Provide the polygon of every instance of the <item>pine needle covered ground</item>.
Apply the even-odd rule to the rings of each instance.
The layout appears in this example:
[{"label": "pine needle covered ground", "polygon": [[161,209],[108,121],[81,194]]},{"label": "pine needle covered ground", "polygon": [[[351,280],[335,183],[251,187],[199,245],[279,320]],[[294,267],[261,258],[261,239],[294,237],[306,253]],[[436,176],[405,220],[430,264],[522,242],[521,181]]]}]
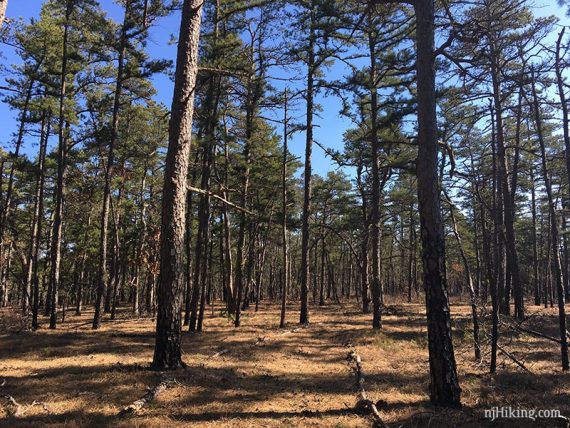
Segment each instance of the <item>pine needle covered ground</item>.
[{"label": "pine needle covered ground", "polygon": [[[362,315],[355,305],[332,305],[313,311],[310,327],[300,328],[292,321],[285,330],[278,329],[279,309],[276,305],[262,305],[259,312],[246,311],[241,329],[234,329],[230,320],[220,315],[218,307],[205,321],[205,332],[201,334],[184,333],[183,342],[187,369],[165,374],[148,370],[154,344],[154,321],[150,318],[130,319],[122,312],[118,320],[105,322],[99,332],[91,329],[92,313],[86,312],[81,316],[71,316],[54,331],[46,329],[33,333],[20,328],[25,324],[10,308],[0,311],[0,395],[10,395],[20,406],[16,415],[14,405],[2,397],[0,426],[84,427],[89,426],[147,427],[185,426],[215,427],[364,427],[373,425],[368,413],[357,409],[356,379],[349,353],[353,348],[362,358],[366,389],[370,399],[376,402],[384,421],[393,427],[565,426],[565,421],[552,419],[540,421],[504,420],[493,423],[484,418],[484,410],[496,406],[533,409],[558,409],[566,416],[570,416],[570,375],[560,371],[558,345],[554,342],[519,332],[504,325],[500,345],[529,371],[524,370],[500,352],[498,372],[494,377],[488,374],[488,343],[483,347],[484,361],[478,364],[473,358],[468,306],[452,305],[455,348],[464,409],[441,411],[430,406],[428,398],[428,360],[425,315],[422,304],[388,305],[381,332],[370,329],[370,315]],[[556,337],[556,310],[529,306],[530,318],[524,327]],[[175,379],[155,400],[133,415],[119,416],[123,408],[144,396],[148,389],[166,379]],[[295,322],[299,315],[292,306],[287,319]]]}]

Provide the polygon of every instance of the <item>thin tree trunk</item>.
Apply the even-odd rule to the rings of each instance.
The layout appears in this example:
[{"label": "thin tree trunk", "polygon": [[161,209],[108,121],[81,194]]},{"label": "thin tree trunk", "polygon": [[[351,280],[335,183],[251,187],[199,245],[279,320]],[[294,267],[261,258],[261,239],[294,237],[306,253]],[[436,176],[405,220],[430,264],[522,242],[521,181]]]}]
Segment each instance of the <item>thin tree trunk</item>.
[{"label": "thin tree trunk", "polygon": [[[378,329],[382,327],[382,317],[381,306],[382,300],[381,255],[381,235],[380,212],[381,194],[380,165],[378,133],[378,100],[377,83],[376,60],[373,35],[369,32],[368,42],[370,61],[370,74],[369,78],[371,102],[371,130],[370,134],[371,146],[372,178],[371,207],[371,217],[372,269],[372,281],[371,288],[372,292],[373,314],[372,325],[374,329]],[[372,15],[373,11],[371,5],[368,6],[368,15],[369,25],[372,25]]]},{"label": "thin tree trunk", "polygon": [[[507,164],[504,133],[501,85],[499,78],[500,71],[497,64],[497,60],[499,53],[496,51],[494,38],[491,32],[489,36],[491,67],[491,73],[496,121],[497,152],[499,161],[498,168],[498,172],[501,183],[501,187],[504,210],[504,216],[505,238],[507,262],[508,266],[506,270],[510,272],[515,305],[515,316],[519,319],[524,319],[524,305],[522,285],[520,275],[516,245],[516,238],[514,228],[514,221],[515,209],[511,195],[508,177],[509,172]],[[505,295],[506,304],[508,305],[508,296]]]},{"label": "thin tree trunk", "polygon": [[111,133],[105,169],[104,178],[103,204],[101,214],[99,252],[98,277],[97,293],[96,298],[94,319],[92,325],[93,329],[98,329],[101,324],[103,309],[105,292],[109,285],[109,279],[107,267],[107,252],[108,242],[107,242],[109,223],[109,210],[111,194],[111,177],[113,172],[114,156],[114,152],[118,137],[120,113],[120,105],[123,83],[124,58],[127,41],[127,27],[129,25],[130,0],[126,0],[124,8],[124,18],[121,30],[117,71],[115,86]]},{"label": "thin tree trunk", "polygon": [[66,123],[65,113],[65,102],[67,86],[66,84],[68,63],[68,43],[70,22],[70,18],[74,8],[75,2],[72,0],[68,0],[66,9],[64,29],[62,45],[62,61],[60,81],[59,104],[58,137],[57,172],[54,215],[51,250],[50,295],[51,308],[50,306],[50,329],[55,329],[57,321],[58,294],[60,282],[61,254],[63,211],[65,187],[65,172],[67,160],[68,140],[67,129],[63,130]]},{"label": "thin tree trunk", "polygon": [[[2,290],[4,290],[4,296],[7,296],[7,286],[8,270],[4,264],[4,260],[8,261],[10,258],[4,257],[5,251],[6,234],[9,226],[13,202],[12,200],[14,187],[14,182],[17,162],[24,139],[26,121],[28,116],[29,106],[35,81],[30,79],[26,93],[19,121],[19,124],[14,153],[9,157],[13,157],[12,160],[9,173],[5,199],[0,213],[0,270],[6,274],[0,276],[0,282]],[[24,289],[24,299],[23,304],[24,312],[27,313],[29,306],[29,295]]]},{"label": "thin tree trunk", "polygon": [[35,215],[37,219],[35,223],[35,233],[32,234],[33,250],[30,255],[30,263],[32,266],[30,282],[33,289],[32,298],[32,329],[35,330],[39,327],[38,321],[39,303],[39,279],[38,275],[39,269],[39,252],[41,244],[42,226],[44,211],[44,202],[45,170],[46,170],[45,161],[50,131],[50,114],[44,116],[45,128],[42,125],[43,137],[43,141],[40,141],[40,151],[38,161],[38,176],[36,196],[36,206]]},{"label": "thin tree trunk", "polygon": [[479,329],[478,310],[475,291],[472,274],[469,262],[463,246],[463,243],[459,232],[455,215],[455,207],[447,194],[446,193],[446,198],[449,204],[450,210],[450,214],[452,223],[453,233],[458,244],[465,271],[468,287],[472,312],[473,332],[474,352],[475,358],[478,362],[481,358],[481,354],[479,336]]},{"label": "thin tree trunk", "polygon": [[287,170],[288,148],[288,91],[286,87],[284,95],[284,111],[283,134],[283,147],[282,170],[282,226],[282,261],[283,265],[282,274],[281,311],[280,318],[280,328],[285,328],[286,322],[286,309],[287,295],[289,286],[288,263],[288,248],[287,225]]},{"label": "thin tree trunk", "polygon": [[532,165],[530,169],[531,200],[532,224],[533,256],[533,278],[534,304],[540,306],[541,301],[539,281],[539,269],[537,243],[537,218],[535,182],[534,169],[534,165]]},{"label": "thin tree trunk", "polygon": [[308,12],[310,16],[307,56],[307,77],[306,100],[306,135],[305,154],[304,177],[304,192],[302,218],[301,243],[301,292],[300,325],[307,325],[309,322],[308,298],[309,292],[310,270],[310,253],[309,249],[310,237],[310,225],[312,182],[312,157],[313,135],[314,85],[315,61],[315,13],[312,7]]},{"label": "thin tree trunk", "polygon": [[40,215],[43,215],[43,202],[40,201],[43,197],[43,188],[44,182],[46,147],[49,136],[49,116],[44,112],[42,115],[42,119],[40,135],[40,143],[38,159],[38,163],[36,167],[36,184],[31,229],[30,242],[28,252],[25,281],[22,299],[22,308],[24,316],[28,315],[30,307],[30,303],[33,299],[32,292],[32,287],[34,266],[37,262],[38,247],[39,243],[38,235],[41,234],[40,223]]},{"label": "thin tree trunk", "polygon": [[545,143],[543,135],[542,120],[540,108],[535,86],[534,73],[532,73],[533,81],[532,88],[534,112],[537,135],[540,147],[541,155],[543,178],[549,206],[552,259],[552,269],[553,281],[556,285],[559,315],[560,338],[561,350],[561,358],[562,370],[567,372],[570,368],[568,349],[567,324],[565,306],[565,295],[563,285],[561,264],[559,248],[560,241],[556,213],[556,206],[552,191],[552,187],[549,175],[546,154]]}]

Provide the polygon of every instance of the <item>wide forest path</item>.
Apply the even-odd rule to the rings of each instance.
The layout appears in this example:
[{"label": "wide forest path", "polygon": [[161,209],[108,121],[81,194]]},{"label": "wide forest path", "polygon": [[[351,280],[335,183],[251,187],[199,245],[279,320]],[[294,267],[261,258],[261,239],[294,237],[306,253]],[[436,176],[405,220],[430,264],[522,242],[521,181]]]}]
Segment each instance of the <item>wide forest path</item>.
[{"label": "wide forest path", "polygon": [[[183,344],[187,369],[169,373],[148,371],[154,344],[154,321],[150,318],[130,319],[126,308],[117,321],[105,321],[101,330],[91,331],[91,312],[87,311],[81,316],[68,315],[56,332],[43,328],[34,333],[19,328],[25,323],[9,308],[0,312],[0,395],[9,395],[20,405],[18,409],[4,397],[0,409],[0,426],[84,427],[88,426],[147,427],[199,426],[204,427],[372,427],[372,421],[367,412],[356,409],[357,397],[356,379],[349,353],[353,349],[361,356],[369,398],[376,402],[384,420],[391,426],[484,426],[483,409],[499,405],[533,408],[559,408],[567,416],[570,409],[570,376],[559,371],[557,344],[543,339],[506,332],[500,343],[529,370],[525,371],[500,353],[498,373],[494,376],[487,374],[487,362],[479,363],[473,360],[468,306],[452,305],[454,338],[464,409],[455,411],[435,409],[428,402],[428,365],[427,338],[423,305],[417,304],[387,305],[382,331],[371,330],[370,315],[361,315],[357,305],[330,305],[312,309],[310,326],[303,328],[297,327],[298,311],[291,305],[286,329],[278,329],[279,307],[262,303],[257,313],[250,309],[244,313],[242,327],[235,329],[231,320],[220,315],[220,307],[207,314],[203,333],[184,333]],[[119,416],[122,409],[145,395],[146,391],[166,379],[175,380],[149,404],[134,415]],[[536,313],[528,323],[535,329],[555,336],[556,314],[554,309],[532,308]]]}]

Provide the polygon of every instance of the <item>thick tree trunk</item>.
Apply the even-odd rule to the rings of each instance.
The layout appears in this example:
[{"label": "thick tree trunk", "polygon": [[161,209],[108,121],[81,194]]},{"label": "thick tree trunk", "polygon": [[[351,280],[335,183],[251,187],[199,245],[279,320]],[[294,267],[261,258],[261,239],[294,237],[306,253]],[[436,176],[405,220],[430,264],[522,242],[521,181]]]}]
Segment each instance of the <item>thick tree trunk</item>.
[{"label": "thick tree trunk", "polygon": [[422,256],[424,272],[424,286],[426,294],[430,372],[430,398],[433,404],[454,407],[460,406],[460,389],[456,371],[456,366],[451,334],[451,325],[446,283],[444,234],[440,208],[440,192],[438,188],[438,144],[436,112],[434,30],[434,0],[417,0],[414,4],[417,24],[416,37],[417,58],[418,142],[419,147],[417,163],[419,212],[422,244]]},{"label": "thick tree trunk", "polygon": [[187,176],[192,132],[192,121],[196,80],[198,68],[198,45],[203,5],[202,0],[185,0],[183,5],[176,64],[175,85],[169,127],[169,144],[166,160],[162,205],[162,223],[160,239],[160,279],[158,293],[158,305],[156,339],[152,368],[157,370],[174,369],[184,366],[181,349],[181,313],[182,295],[184,288],[184,266]]}]

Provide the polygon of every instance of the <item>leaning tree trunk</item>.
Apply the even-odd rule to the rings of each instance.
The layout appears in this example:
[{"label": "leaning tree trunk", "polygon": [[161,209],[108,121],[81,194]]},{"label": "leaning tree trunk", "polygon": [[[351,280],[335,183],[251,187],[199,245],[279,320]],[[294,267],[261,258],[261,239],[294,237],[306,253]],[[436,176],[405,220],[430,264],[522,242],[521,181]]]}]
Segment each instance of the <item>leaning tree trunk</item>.
[{"label": "leaning tree trunk", "polygon": [[198,66],[198,45],[203,5],[202,0],[184,0],[178,47],[174,90],[169,127],[169,143],[165,165],[162,207],[162,220],[160,240],[160,279],[158,291],[158,303],[156,339],[152,368],[158,370],[179,368],[184,366],[181,353],[181,308],[184,285],[184,273],[186,205],[187,178],[191,140],[195,89]]},{"label": "leaning tree trunk", "polygon": [[460,389],[456,371],[456,365],[451,333],[451,324],[446,282],[444,233],[440,207],[440,191],[438,187],[438,154],[435,77],[434,26],[434,0],[417,0],[414,4],[417,24],[416,37],[417,59],[418,157],[417,161],[418,193],[424,276],[424,285],[426,296],[430,373],[430,398],[433,404],[454,407],[460,406]]},{"label": "leaning tree trunk", "polygon": [[455,214],[455,207],[448,194],[446,193],[445,195],[449,205],[453,233],[459,247],[461,258],[464,266],[468,287],[472,312],[473,332],[474,353],[476,361],[481,360],[481,353],[479,337],[479,325],[477,301],[471,268],[467,257],[459,231]]},{"label": "leaning tree trunk", "polygon": [[[35,81],[33,79],[29,82],[21,112],[15,148],[13,155],[13,162],[11,163],[5,198],[0,211],[0,270],[4,269],[5,275],[1,275],[0,280],[1,287],[4,291],[4,296],[7,296],[7,284],[8,270],[5,265],[5,261],[9,260],[8,257],[4,257],[5,251],[6,232],[8,231],[11,217],[10,215],[13,207],[13,195],[17,160],[20,156],[20,152],[24,139],[26,122],[33,89]],[[29,302],[29,293],[24,289],[22,306],[25,314],[28,312]],[[3,198],[0,198],[1,203]]]},{"label": "leaning tree trunk", "polygon": [[565,296],[562,278],[562,274],[559,245],[560,241],[556,213],[556,204],[553,196],[551,183],[548,171],[548,167],[546,155],[545,143],[543,135],[542,120],[534,79],[534,73],[532,73],[533,77],[532,91],[533,97],[533,104],[537,136],[539,141],[541,155],[543,178],[548,201],[548,205],[550,217],[550,222],[552,261],[552,269],[553,281],[556,285],[559,314],[560,340],[561,348],[561,359],[562,369],[567,372],[570,368],[568,349],[567,324],[565,306]]}]

